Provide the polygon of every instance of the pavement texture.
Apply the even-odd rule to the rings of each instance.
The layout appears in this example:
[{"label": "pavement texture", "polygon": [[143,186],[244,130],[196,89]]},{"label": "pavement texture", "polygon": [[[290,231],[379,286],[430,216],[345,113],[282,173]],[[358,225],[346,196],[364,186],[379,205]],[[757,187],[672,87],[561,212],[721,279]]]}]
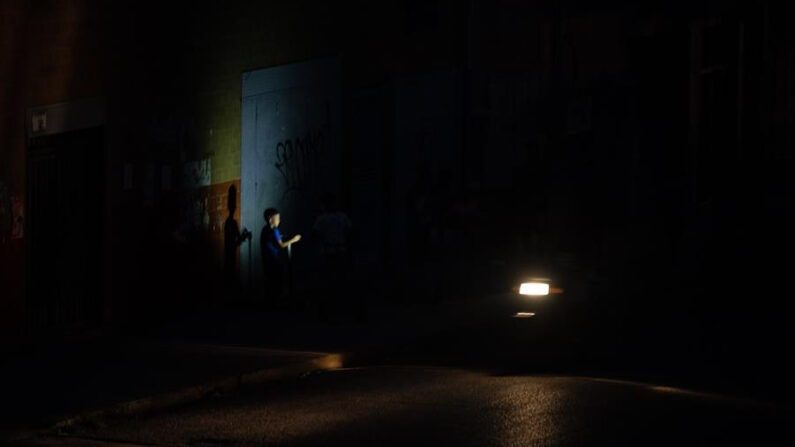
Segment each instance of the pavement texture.
[{"label": "pavement texture", "polygon": [[325,353],[246,348],[133,339],[116,339],[98,338],[75,344],[52,346],[29,357],[6,359],[0,372],[0,379],[6,388],[0,403],[0,440],[23,437],[30,432],[55,426],[62,428],[82,419],[100,419],[111,415],[128,415],[142,413],[201,399],[217,394],[231,392],[243,386],[286,376],[297,375],[331,366],[338,366],[338,359]]},{"label": "pavement texture", "polygon": [[[364,320],[353,318],[355,302],[339,307],[338,315],[319,321],[310,311],[263,311],[245,308],[231,309],[221,314],[195,314],[137,334],[142,338],[177,340],[190,343],[279,348],[289,350],[352,353],[356,365],[399,364],[457,367],[504,372],[601,376],[659,383],[713,392],[781,402],[795,402],[795,391],[787,358],[764,343],[748,346],[745,350],[724,352],[716,357],[716,348],[708,346],[676,319],[677,312],[633,314],[629,325],[607,309],[588,307],[566,295],[532,299],[511,293],[464,297],[451,301],[368,302]],[[661,327],[650,323],[656,318],[670,319],[668,329],[649,336],[647,327]],[[518,310],[536,313],[530,318],[513,318]]]},{"label": "pavement texture", "polygon": [[69,437],[42,437],[20,445],[70,445],[79,440],[140,445],[268,445],[291,446],[326,445],[446,445],[471,446],[694,445],[793,445],[795,414],[791,410],[755,402],[649,384],[565,376],[497,375],[446,368],[381,367],[334,370],[269,384],[259,392],[176,408],[154,415],[112,420],[101,426],[77,426]]},{"label": "pavement texture", "polygon": [[[8,391],[0,402],[0,439],[18,439],[51,427],[68,432],[71,426],[88,421],[99,425],[107,417],[136,415],[237,392],[243,387],[341,365],[355,351],[358,363],[370,361],[384,362],[405,348],[424,344],[424,340],[457,324],[482,323],[481,319],[472,320],[472,314],[482,314],[482,300],[463,303],[378,305],[369,307],[365,320],[350,319],[357,312],[343,308],[323,321],[305,310],[234,308],[216,312],[190,315],[156,326],[143,326],[122,338],[96,337],[75,342],[55,341],[25,356],[7,357],[0,365],[0,379]],[[503,319],[503,309],[489,305],[490,313]]]},{"label": "pavement texture", "polygon": [[[591,437],[577,438],[576,431],[600,434],[593,439],[615,444],[665,428],[653,421],[677,417],[681,410],[695,418],[700,407],[709,415],[707,429],[751,420],[750,427],[777,434],[780,412],[754,413],[761,406],[716,395],[744,395],[748,397],[790,396],[792,385],[777,378],[760,396],[737,384],[744,371],[706,364],[697,349],[687,354],[662,344],[631,343],[632,337],[610,329],[610,319],[591,312],[576,314],[555,298],[531,303],[509,293],[449,302],[372,304],[362,314],[349,302],[323,320],[307,310],[236,308],[185,316],[158,326],[142,326],[122,339],[98,338],[76,344],[54,344],[32,357],[5,359],[0,376],[8,391],[0,403],[0,445],[89,445],[107,443],[136,443],[144,445],[311,445],[335,442],[396,444],[385,437],[368,438],[360,433],[368,420],[405,442],[409,432],[433,442],[458,442],[467,445],[577,445],[590,443]],[[634,419],[619,412],[613,425],[639,426],[625,438],[618,432],[604,434],[589,424],[562,436],[528,434],[515,442],[485,437],[487,427],[464,442],[414,420],[411,412],[439,418],[441,427],[477,424],[475,413],[486,414],[501,402],[462,396],[500,395],[502,388],[516,389],[535,417],[540,402],[527,403],[541,395],[560,394],[577,405],[560,407],[556,425],[569,427],[568,417],[599,419],[598,413],[611,414],[594,395],[651,419]],[[576,378],[581,376],[617,378],[660,384],[656,387]],[[680,436],[698,424],[680,421],[669,430]],[[317,376],[311,372],[356,366],[379,366],[383,368],[347,369]],[[683,392],[668,386],[711,391],[714,395]],[[533,311],[533,318],[513,319],[516,311]],[[512,423],[495,412],[491,425]],[[424,365],[438,368],[394,368],[389,365]],[[339,417],[347,418],[341,426],[325,423]],[[670,403],[683,395],[689,398],[678,407]],[[456,388],[426,385],[450,381]],[[477,412],[460,413],[458,403]],[[369,407],[366,413],[357,412],[358,403]],[[535,420],[521,419],[521,424],[536,424]],[[400,396],[384,402],[379,396]],[[328,400],[313,400],[312,392]],[[408,429],[402,438],[397,427]],[[665,369],[678,365],[684,370]]]}]

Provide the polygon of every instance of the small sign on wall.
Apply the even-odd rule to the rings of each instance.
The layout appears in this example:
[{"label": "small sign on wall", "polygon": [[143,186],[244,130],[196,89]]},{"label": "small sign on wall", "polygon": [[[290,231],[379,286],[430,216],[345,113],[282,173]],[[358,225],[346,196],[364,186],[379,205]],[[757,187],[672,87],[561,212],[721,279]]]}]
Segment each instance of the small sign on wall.
[{"label": "small sign on wall", "polygon": [[205,159],[183,163],[183,187],[190,189],[211,185],[211,162],[209,158]]},{"label": "small sign on wall", "polygon": [[29,137],[62,133],[102,126],[106,123],[106,100],[102,97],[92,97],[68,102],[38,106],[28,109],[25,126]]},{"label": "small sign on wall", "polygon": [[47,111],[42,111],[31,114],[31,129],[33,134],[45,132],[47,129]]}]

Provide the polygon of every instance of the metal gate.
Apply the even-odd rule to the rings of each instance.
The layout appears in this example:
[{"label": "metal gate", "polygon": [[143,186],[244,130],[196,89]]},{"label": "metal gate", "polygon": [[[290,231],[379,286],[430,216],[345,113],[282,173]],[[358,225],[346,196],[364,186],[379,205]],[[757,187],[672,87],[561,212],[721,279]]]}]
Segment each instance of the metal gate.
[{"label": "metal gate", "polygon": [[28,300],[29,325],[33,331],[68,330],[94,327],[100,323],[101,311],[103,237],[104,177],[103,133],[101,127],[33,138],[29,148],[27,186]]}]

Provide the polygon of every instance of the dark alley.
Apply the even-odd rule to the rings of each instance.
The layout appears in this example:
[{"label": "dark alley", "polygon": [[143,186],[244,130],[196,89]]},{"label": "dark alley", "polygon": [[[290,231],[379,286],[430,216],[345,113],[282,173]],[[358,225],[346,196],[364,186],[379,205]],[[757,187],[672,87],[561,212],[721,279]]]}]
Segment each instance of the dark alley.
[{"label": "dark alley", "polygon": [[0,0],[0,377],[8,390],[0,400],[0,444],[21,446],[134,445],[662,445],[790,444],[795,402],[791,284],[795,235],[795,18],[783,4],[767,0],[611,1],[558,0],[212,1]]}]

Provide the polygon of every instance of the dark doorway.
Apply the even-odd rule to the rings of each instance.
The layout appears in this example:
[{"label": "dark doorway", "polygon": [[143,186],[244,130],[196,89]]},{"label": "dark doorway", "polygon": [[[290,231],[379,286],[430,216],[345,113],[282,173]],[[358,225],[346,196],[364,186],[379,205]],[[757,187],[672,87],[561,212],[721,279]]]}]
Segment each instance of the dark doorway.
[{"label": "dark doorway", "polygon": [[28,311],[30,328],[35,331],[90,329],[99,325],[102,313],[103,249],[104,188],[104,156],[102,127],[37,137],[30,139],[27,182],[28,236]]}]

